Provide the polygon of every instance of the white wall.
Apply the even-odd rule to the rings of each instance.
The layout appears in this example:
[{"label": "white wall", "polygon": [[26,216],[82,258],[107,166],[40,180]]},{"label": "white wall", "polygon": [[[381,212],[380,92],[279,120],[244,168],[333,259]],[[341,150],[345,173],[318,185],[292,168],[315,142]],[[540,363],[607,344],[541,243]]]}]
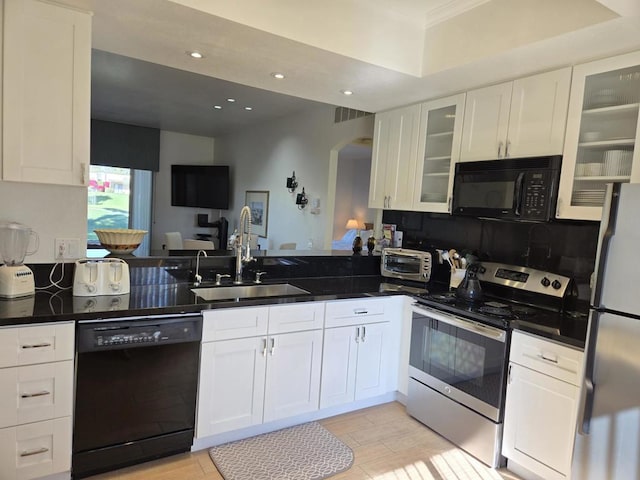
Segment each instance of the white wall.
[{"label": "white wall", "polygon": [[0,181],[0,221],[14,221],[28,226],[38,234],[40,242],[38,251],[33,255],[26,257],[25,263],[51,263],[55,261],[54,242],[56,238],[79,239],[80,248],[79,257],[85,256],[87,237],[87,187],[67,186]]},{"label": "white wall", "polygon": [[[373,137],[373,116],[365,117],[334,124],[334,107],[327,105],[251,128],[239,133],[216,139],[215,152],[216,163],[232,165],[233,186],[231,210],[228,217],[230,232],[237,226],[239,213],[245,202],[245,190],[266,190],[270,192],[269,203],[267,239],[260,239],[261,248],[277,248],[281,243],[296,242],[299,248],[305,248],[311,238],[315,248],[330,248],[330,244],[325,245],[327,232],[331,233],[333,226],[333,198],[328,201],[329,186],[328,182],[331,151],[338,149],[359,137]],[[311,214],[311,205],[300,211],[295,204],[295,194],[301,192],[303,186],[310,200],[319,199],[320,205],[318,214]],[[286,179],[295,171],[299,186],[297,191],[291,195],[286,188]]]},{"label": "white wall", "polygon": [[164,237],[165,232],[180,232],[183,238],[195,238],[195,233],[212,233],[211,230],[197,227],[197,214],[207,213],[211,222],[219,219],[220,211],[203,208],[181,207],[171,207],[171,164],[214,164],[214,138],[198,136],[166,131],[161,131],[160,138],[160,171],[155,173],[151,248],[152,252],[160,250],[165,242]]}]

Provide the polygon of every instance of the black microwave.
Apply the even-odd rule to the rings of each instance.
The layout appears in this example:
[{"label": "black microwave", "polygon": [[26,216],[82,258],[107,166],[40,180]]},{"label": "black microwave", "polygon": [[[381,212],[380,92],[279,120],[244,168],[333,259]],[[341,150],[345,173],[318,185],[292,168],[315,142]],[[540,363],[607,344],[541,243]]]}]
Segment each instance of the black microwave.
[{"label": "black microwave", "polygon": [[498,219],[541,222],[548,221],[553,218],[556,205],[561,163],[561,155],[553,156],[494,160],[486,161],[462,162],[456,164],[454,182],[452,214]]}]

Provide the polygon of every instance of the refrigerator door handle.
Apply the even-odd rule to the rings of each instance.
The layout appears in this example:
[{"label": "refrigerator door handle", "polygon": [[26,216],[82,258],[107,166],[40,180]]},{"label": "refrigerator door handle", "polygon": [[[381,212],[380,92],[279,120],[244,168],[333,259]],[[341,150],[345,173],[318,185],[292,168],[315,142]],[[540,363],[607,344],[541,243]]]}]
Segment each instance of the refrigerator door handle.
[{"label": "refrigerator door handle", "polygon": [[593,287],[591,298],[591,303],[595,308],[602,307],[602,295],[603,283],[609,249],[612,238],[615,234],[619,200],[620,194],[620,183],[614,183],[607,186],[598,243],[596,256],[597,260],[595,274],[595,284]]},{"label": "refrigerator door handle", "polygon": [[596,345],[601,312],[592,309],[585,351],[586,353],[583,389],[578,418],[578,429],[580,434],[587,435],[590,433],[590,425],[593,412],[595,389],[595,383],[594,379],[595,373]]}]

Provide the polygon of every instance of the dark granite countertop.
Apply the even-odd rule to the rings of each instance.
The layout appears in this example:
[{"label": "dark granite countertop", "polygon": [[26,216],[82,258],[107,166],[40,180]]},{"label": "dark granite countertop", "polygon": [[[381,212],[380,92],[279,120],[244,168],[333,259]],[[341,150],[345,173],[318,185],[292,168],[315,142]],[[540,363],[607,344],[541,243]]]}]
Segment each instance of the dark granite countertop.
[{"label": "dark granite countertop", "polygon": [[[311,292],[307,295],[210,301],[205,301],[192,293],[193,283],[178,280],[174,283],[137,285],[132,285],[130,294],[124,295],[89,297],[74,297],[70,289],[55,292],[37,291],[34,296],[12,300],[0,299],[0,326],[26,325],[62,321],[75,321],[99,319],[189,313],[218,308],[281,304],[314,301],[321,301],[385,295],[419,293],[419,285],[391,280],[378,275],[361,275],[357,276],[337,276],[298,278],[282,278],[265,281],[265,285],[272,283],[288,283]],[[584,348],[587,320],[585,315],[568,315],[563,315],[559,325],[540,325],[524,322],[514,322],[514,328],[580,348]],[[204,282],[201,287],[214,286]]]}]

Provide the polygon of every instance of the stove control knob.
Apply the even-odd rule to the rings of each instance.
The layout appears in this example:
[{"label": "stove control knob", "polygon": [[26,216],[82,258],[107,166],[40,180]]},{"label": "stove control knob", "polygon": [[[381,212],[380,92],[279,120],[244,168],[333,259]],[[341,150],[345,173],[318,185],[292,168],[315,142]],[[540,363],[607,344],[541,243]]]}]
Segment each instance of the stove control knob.
[{"label": "stove control knob", "polygon": [[552,284],[551,285],[553,288],[557,290],[561,288],[562,285],[561,284],[558,280],[554,280]]},{"label": "stove control knob", "polygon": [[548,287],[551,283],[549,279],[545,276],[541,281],[541,283],[544,287]]}]

